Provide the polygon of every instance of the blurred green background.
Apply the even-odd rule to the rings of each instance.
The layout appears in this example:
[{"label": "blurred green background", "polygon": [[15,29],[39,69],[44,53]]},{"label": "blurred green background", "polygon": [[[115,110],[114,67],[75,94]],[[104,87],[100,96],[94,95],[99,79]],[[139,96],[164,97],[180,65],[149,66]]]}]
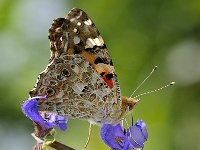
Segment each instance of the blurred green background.
[{"label": "blurred green background", "polygon": [[[1,149],[12,150],[31,150],[36,141],[30,135],[33,131],[32,122],[23,115],[21,111],[21,105],[23,100],[27,99],[29,90],[34,86],[38,75],[46,66],[50,55],[48,37],[48,30],[53,19],[65,16],[71,8],[78,7],[86,11],[95,23],[103,36],[113,60],[120,84],[123,95],[130,96],[132,92],[147,75],[156,64],[159,68],[142,87],[136,94],[142,93],[149,90],[158,88],[172,81],[176,81],[176,85],[157,93],[151,94],[141,97],[142,101],[137,106],[134,111],[134,121],[141,119],[146,122],[149,135],[149,138],[145,145],[145,150],[200,150],[200,40],[200,0],[125,0],[121,1],[111,0],[41,0],[0,0],[0,118],[0,141]],[[89,125],[86,121],[70,120],[68,124],[68,131],[62,134],[59,130],[57,136],[59,140],[77,149],[83,149],[86,140],[88,135],[88,129]],[[101,141],[99,133],[100,127],[94,125],[92,133],[91,140],[88,146],[88,150],[108,150],[109,148]],[[131,121],[130,116],[126,120]]]}]

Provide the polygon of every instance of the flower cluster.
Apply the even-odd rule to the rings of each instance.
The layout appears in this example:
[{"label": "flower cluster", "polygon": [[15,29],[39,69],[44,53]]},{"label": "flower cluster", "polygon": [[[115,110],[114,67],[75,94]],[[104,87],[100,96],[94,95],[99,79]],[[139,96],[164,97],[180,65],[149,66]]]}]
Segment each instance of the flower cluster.
[{"label": "flower cluster", "polygon": [[[109,146],[113,150],[129,150],[137,148],[141,148],[140,149],[144,147],[144,142],[147,141],[148,135],[146,127],[146,125],[142,120],[138,120],[135,124],[135,125],[131,126],[125,131],[121,125],[121,124],[114,125],[110,124],[103,124],[100,134],[101,134],[101,137],[105,144]],[[50,130],[56,126],[62,130],[64,132],[67,128],[67,123],[68,119],[66,117],[55,115],[57,114],[49,113],[43,113],[38,111],[38,98],[42,99],[47,100],[47,98],[43,96],[37,96],[39,97],[34,97],[27,100],[23,103],[22,107],[23,113],[44,131],[46,130]]]},{"label": "flower cluster", "polygon": [[143,148],[144,146],[144,142],[147,141],[148,135],[146,127],[146,125],[142,120],[138,120],[135,124],[136,125],[131,126],[126,130],[128,131],[124,131],[120,123],[115,126],[110,124],[103,124],[102,128],[101,129],[101,137],[105,144],[106,144],[114,150],[130,150],[136,148]]}]

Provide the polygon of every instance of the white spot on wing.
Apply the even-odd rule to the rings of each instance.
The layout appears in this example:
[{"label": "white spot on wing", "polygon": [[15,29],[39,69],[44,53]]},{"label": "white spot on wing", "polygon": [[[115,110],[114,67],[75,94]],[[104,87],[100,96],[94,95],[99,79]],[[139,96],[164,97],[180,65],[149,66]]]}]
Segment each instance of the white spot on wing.
[{"label": "white spot on wing", "polygon": [[92,21],[89,19],[83,22],[87,25],[92,25]]},{"label": "white spot on wing", "polygon": [[88,38],[86,42],[86,44],[90,47],[88,48],[93,48],[96,44],[94,40],[90,38]]},{"label": "white spot on wing", "polygon": [[75,33],[78,31],[75,27],[74,30]]},{"label": "white spot on wing", "polygon": [[77,18],[73,18],[69,20],[71,21],[72,22]]},{"label": "white spot on wing", "polygon": [[61,30],[61,28],[59,27],[55,29],[56,32],[60,32]]},{"label": "white spot on wing", "polygon": [[88,38],[86,42],[86,44],[87,44],[85,48],[92,48],[96,45],[97,46],[101,46],[105,43],[104,42],[101,36],[98,36],[98,37],[94,39]]},{"label": "white spot on wing", "polygon": [[99,34],[98,38],[103,46],[104,42],[104,40],[103,39]]},{"label": "white spot on wing", "polygon": [[97,38],[93,39],[97,46],[101,46],[102,44],[100,40],[98,39],[100,38]]},{"label": "white spot on wing", "polygon": [[77,36],[75,36],[74,39],[74,44],[76,44],[80,43],[80,38]]},{"label": "white spot on wing", "polygon": [[81,22],[78,22],[77,25],[80,26],[81,26]]}]

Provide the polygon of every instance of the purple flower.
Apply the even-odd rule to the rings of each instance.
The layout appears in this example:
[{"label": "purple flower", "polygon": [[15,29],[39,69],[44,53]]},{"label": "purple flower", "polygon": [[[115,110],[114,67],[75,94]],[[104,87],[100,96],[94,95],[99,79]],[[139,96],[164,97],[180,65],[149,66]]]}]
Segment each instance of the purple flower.
[{"label": "purple flower", "polygon": [[37,124],[42,127],[43,130],[47,130],[53,128],[56,124],[61,130],[65,131],[67,128],[66,126],[67,122],[67,118],[62,116],[60,116],[50,113],[46,114],[45,119],[42,117],[38,110],[38,98],[45,99],[47,98],[43,96],[37,96],[39,97],[34,97],[27,100],[23,103],[22,108],[23,113],[30,119]]},{"label": "purple flower", "polygon": [[48,122],[58,126],[58,128],[59,128],[63,131],[65,131],[67,128],[66,123],[67,125],[67,121],[68,119],[66,117],[60,116],[50,113],[47,115],[47,118],[50,120]]},{"label": "purple flower", "polygon": [[103,124],[103,125],[100,132],[101,137],[105,144],[106,144],[110,147],[115,150],[121,150],[123,148],[125,137],[121,124],[116,124],[118,125],[114,126],[111,124]]},{"label": "purple flower", "polygon": [[123,132],[123,128],[122,128],[121,124],[116,124],[118,125],[114,126],[111,124],[103,124],[102,128],[101,129],[101,137],[105,144],[106,144],[114,150],[130,150],[136,148],[143,148],[144,146],[144,142],[147,140],[148,136],[146,125],[142,120],[138,120],[135,125],[131,126],[127,129],[127,132]]},{"label": "purple flower", "polygon": [[126,139],[129,143],[131,148],[143,148],[144,146],[144,142],[147,141],[148,137],[148,135],[145,122],[141,121],[143,120],[138,120],[134,126],[129,127],[128,132],[127,130],[126,136],[127,138]]}]

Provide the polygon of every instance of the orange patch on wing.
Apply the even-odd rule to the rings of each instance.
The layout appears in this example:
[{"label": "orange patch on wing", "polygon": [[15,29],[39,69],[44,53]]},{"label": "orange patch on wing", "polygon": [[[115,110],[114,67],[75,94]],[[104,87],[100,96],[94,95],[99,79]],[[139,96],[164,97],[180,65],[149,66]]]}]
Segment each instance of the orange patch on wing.
[{"label": "orange patch on wing", "polygon": [[95,70],[99,73],[98,74],[102,75],[100,74],[104,72],[103,79],[107,84],[110,88],[113,88],[113,82],[112,77],[110,80],[106,78],[106,75],[111,73],[110,72],[106,64],[103,65],[103,67],[98,65],[99,64],[96,65],[95,63],[94,66]]},{"label": "orange patch on wing", "polygon": [[96,56],[93,54],[89,53],[85,51],[84,51],[81,53],[84,58],[88,61],[89,61],[90,64],[94,65],[94,60],[95,62]]},{"label": "orange patch on wing", "polygon": [[113,82],[112,79],[108,80],[104,74],[103,78],[105,82],[106,82],[110,89],[111,88],[112,90],[113,86]]},{"label": "orange patch on wing", "polygon": [[104,73],[103,77],[102,77],[105,82],[106,82],[109,87],[109,88],[113,88],[113,81],[111,78],[110,80],[106,78],[106,75],[111,73],[110,72],[109,68],[107,64],[99,65],[94,63],[96,59],[96,55],[85,51],[84,52],[83,50],[82,55],[88,62],[89,60],[89,62],[98,73],[100,76],[103,71]]}]

